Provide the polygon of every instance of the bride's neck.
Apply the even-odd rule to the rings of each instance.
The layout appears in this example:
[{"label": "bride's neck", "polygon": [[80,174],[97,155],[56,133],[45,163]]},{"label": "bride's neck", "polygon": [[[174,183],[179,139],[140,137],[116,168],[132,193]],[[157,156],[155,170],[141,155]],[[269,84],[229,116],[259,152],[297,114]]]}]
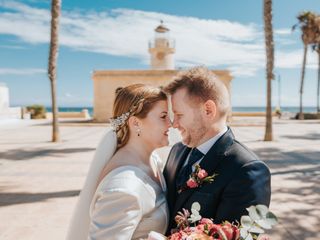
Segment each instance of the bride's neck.
[{"label": "bride's neck", "polygon": [[131,157],[137,159],[135,160],[140,161],[143,163],[147,165],[149,165],[149,162],[150,156],[153,150],[141,142],[133,141],[128,141],[128,143],[123,147],[123,151],[124,150],[131,154],[130,155]]},{"label": "bride's neck", "polygon": [[111,171],[116,168],[121,166],[132,165],[136,166],[147,172],[148,175],[152,177],[153,175],[152,171],[150,167],[150,156],[152,152],[153,149],[149,149],[141,143],[132,141],[129,141],[126,145],[118,150],[115,154],[111,160],[104,168],[101,173],[98,182],[99,184],[103,178]]}]

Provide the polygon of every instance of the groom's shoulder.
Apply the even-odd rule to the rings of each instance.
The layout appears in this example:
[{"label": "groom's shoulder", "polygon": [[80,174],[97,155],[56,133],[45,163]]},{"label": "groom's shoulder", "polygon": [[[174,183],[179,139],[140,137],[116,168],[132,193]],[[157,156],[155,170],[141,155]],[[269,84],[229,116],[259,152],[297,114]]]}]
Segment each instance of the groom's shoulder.
[{"label": "groom's shoulder", "polygon": [[[269,168],[266,163],[259,159],[259,157],[245,145],[242,143],[236,140],[235,139],[233,143],[230,147],[226,153],[227,158],[228,160],[225,165],[224,167],[229,169],[240,170],[239,173],[241,175],[240,173],[245,173],[250,172],[255,173],[254,176],[259,173],[265,176],[269,176],[270,172]],[[248,174],[249,177],[252,174]]]},{"label": "groom's shoulder", "polygon": [[228,150],[226,154],[228,157],[232,159],[239,164],[246,164],[252,162],[262,162],[257,155],[244,144],[239,141],[235,139],[234,138],[233,143]]}]

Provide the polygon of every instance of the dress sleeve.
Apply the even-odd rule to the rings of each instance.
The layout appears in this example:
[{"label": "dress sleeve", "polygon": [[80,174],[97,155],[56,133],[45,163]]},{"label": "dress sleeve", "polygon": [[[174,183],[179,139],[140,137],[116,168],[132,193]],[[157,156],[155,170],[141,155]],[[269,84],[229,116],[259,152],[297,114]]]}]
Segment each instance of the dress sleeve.
[{"label": "dress sleeve", "polygon": [[100,193],[96,200],[94,207],[91,212],[91,221],[89,229],[89,240],[104,240],[108,239],[121,240],[131,239],[134,232],[142,217],[142,208],[140,205],[139,200],[135,195],[119,190],[114,190],[110,191],[104,191]]}]

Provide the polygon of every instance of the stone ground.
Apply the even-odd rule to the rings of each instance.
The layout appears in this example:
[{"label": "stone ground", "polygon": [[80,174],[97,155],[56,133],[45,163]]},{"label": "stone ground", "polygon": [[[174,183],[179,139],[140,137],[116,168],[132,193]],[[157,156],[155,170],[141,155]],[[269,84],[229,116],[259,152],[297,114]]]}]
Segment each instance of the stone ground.
[{"label": "stone ground", "polygon": [[[96,146],[104,132],[106,125],[74,122],[62,122],[60,129],[62,142],[56,143],[51,143],[51,127],[49,122],[45,120],[14,120],[0,123],[0,240],[33,240],[42,239],[51,240],[64,239],[70,218]],[[270,167],[272,174],[272,202],[270,208],[279,218],[280,223],[272,230],[268,232],[274,240],[282,239],[311,240],[320,239],[320,121],[274,120],[274,132],[275,140],[271,142],[263,142],[264,118],[235,118],[231,125],[236,137],[260,156]],[[167,155],[168,147],[160,151],[162,158]],[[177,137],[173,137],[173,141],[177,141]]]}]

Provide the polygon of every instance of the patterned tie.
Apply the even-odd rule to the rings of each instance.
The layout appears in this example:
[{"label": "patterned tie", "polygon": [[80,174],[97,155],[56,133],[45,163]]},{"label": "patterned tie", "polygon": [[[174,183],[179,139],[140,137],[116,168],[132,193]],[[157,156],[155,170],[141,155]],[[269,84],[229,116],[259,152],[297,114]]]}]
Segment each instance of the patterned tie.
[{"label": "patterned tie", "polygon": [[192,172],[192,166],[204,156],[204,154],[200,152],[197,148],[193,148],[191,152],[188,160],[187,165],[183,166],[180,171],[177,178],[176,183],[176,185],[177,189],[178,189],[186,183],[189,178],[189,177]]}]

